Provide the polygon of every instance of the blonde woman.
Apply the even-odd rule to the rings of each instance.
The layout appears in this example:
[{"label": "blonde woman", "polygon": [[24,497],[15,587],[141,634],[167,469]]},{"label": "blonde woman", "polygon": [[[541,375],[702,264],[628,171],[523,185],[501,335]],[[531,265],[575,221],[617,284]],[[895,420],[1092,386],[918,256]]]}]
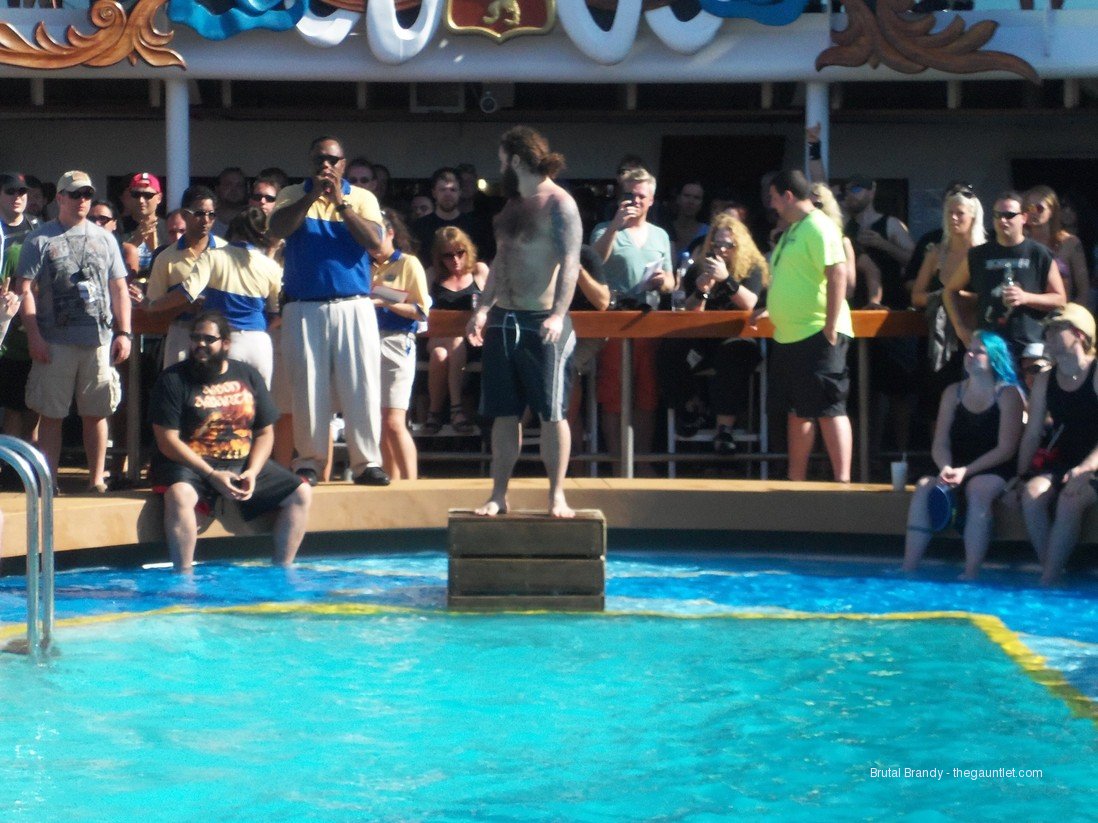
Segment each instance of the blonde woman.
[{"label": "blonde woman", "polygon": [[[453,225],[437,229],[431,249],[431,267],[427,274],[434,309],[469,311],[474,308],[488,276],[488,267],[477,259],[477,248],[465,232]],[[449,397],[451,426],[458,434],[469,434],[475,432],[475,426],[466,413],[462,404],[464,370],[469,356],[465,337],[429,337],[428,342],[429,357],[428,376],[429,410],[424,432],[429,435],[437,434],[442,427],[445,403]]]},{"label": "blonde woman", "polygon": [[[852,242],[845,234],[844,230],[845,220],[842,210],[830,187],[825,182],[814,182],[811,187],[811,193],[813,205],[820,210],[838,226],[843,235],[843,243],[846,256],[845,270],[847,286],[846,297],[848,301],[853,298],[857,277],[858,266],[863,263],[855,255]],[[880,286],[880,274],[879,270],[866,255],[862,255],[869,271],[876,270],[876,280],[878,291]]]},{"label": "blonde woman", "polygon": [[944,198],[942,210],[942,239],[938,244],[929,244],[913,285],[911,300],[913,307],[926,310],[928,321],[928,353],[932,375],[930,389],[937,395],[947,386],[961,379],[963,375],[964,349],[942,303],[942,289],[959,268],[967,264],[968,250],[986,242],[983,206],[971,189],[963,186]]},{"label": "blonde woman", "polygon": [[1065,284],[1068,300],[1079,303],[1086,303],[1089,297],[1089,275],[1084,251],[1080,239],[1063,228],[1061,216],[1061,204],[1054,190],[1045,185],[1038,185],[1025,192],[1026,232],[1029,237],[1047,247],[1052,253]]},{"label": "blonde woman", "polygon": [[[761,360],[758,345],[754,340],[732,338],[724,340],[667,340],[660,354],[663,390],[669,404],[675,407],[680,429],[697,428],[701,398],[708,392],[709,405],[716,418],[717,429],[713,447],[718,453],[729,454],[736,450],[732,428],[747,411],[749,379]],[[768,265],[744,224],[733,215],[723,212],[715,216],[700,250],[699,261],[684,274],[682,288],[687,294],[685,306],[686,311],[727,310],[753,311],[769,282]],[[696,375],[712,373],[707,386]]]}]

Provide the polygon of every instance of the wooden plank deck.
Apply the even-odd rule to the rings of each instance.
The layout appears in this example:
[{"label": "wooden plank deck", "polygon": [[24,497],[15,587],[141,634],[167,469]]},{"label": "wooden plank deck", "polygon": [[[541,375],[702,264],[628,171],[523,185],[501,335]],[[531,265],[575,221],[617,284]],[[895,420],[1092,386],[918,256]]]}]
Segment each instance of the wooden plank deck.
[{"label": "wooden plank deck", "polygon": [[[569,502],[579,509],[601,509],[610,529],[650,530],[667,533],[679,531],[731,531],[806,534],[903,536],[910,492],[894,492],[885,484],[794,483],[785,481],[577,478],[565,482]],[[309,526],[311,533],[420,529],[442,530],[447,527],[449,509],[476,507],[488,499],[490,480],[475,478],[395,482],[387,488],[365,488],[342,482],[317,486]],[[55,545],[58,551],[163,543],[162,512],[160,498],[148,492],[135,491],[102,496],[64,495],[56,500]],[[13,557],[25,554],[25,503],[23,494],[0,493],[0,509],[4,514],[2,556]],[[513,508],[538,509],[546,506],[546,480],[517,479],[512,482],[510,501]],[[1025,534],[1019,513],[1001,510],[996,523],[996,539],[1025,541]],[[230,516],[212,523],[202,537],[215,538],[255,534],[257,530]],[[1084,521],[1084,542],[1098,542],[1098,507]]]}]

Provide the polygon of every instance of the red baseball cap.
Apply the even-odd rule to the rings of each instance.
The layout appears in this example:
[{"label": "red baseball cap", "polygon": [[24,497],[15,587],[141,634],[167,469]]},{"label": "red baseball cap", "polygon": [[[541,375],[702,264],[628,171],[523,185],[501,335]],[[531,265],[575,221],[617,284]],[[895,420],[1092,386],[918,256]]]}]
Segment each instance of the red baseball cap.
[{"label": "red baseball cap", "polygon": [[162,193],[162,188],[160,182],[156,176],[148,173],[136,173],[130,180],[127,187],[129,189],[151,189],[157,193]]}]

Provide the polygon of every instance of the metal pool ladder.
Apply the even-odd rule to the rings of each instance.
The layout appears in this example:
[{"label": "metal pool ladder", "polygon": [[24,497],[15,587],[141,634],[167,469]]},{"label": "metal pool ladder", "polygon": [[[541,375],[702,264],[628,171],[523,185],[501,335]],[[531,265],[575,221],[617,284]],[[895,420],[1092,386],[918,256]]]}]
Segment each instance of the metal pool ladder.
[{"label": "metal pool ladder", "polygon": [[0,435],[0,460],[13,468],[22,481],[26,497],[27,541],[26,559],[27,619],[26,646],[19,639],[9,644],[5,651],[26,653],[36,660],[44,659],[51,652],[54,615],[54,579],[55,575],[53,505],[54,490],[52,474],[42,453],[26,442],[9,435]]}]

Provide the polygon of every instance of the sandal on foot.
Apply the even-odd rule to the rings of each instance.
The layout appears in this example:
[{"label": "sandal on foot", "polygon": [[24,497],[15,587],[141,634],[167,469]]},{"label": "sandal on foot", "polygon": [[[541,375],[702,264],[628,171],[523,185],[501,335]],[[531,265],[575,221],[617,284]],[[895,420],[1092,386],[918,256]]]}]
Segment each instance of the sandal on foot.
[{"label": "sandal on foot", "polygon": [[450,419],[451,425],[455,432],[462,434],[472,434],[475,430],[475,426],[468,418],[460,405],[453,405],[450,411]]},{"label": "sandal on foot", "polygon": [[441,413],[438,412],[428,411],[427,419],[422,428],[423,433],[430,436],[437,435],[440,431],[442,427]]}]

